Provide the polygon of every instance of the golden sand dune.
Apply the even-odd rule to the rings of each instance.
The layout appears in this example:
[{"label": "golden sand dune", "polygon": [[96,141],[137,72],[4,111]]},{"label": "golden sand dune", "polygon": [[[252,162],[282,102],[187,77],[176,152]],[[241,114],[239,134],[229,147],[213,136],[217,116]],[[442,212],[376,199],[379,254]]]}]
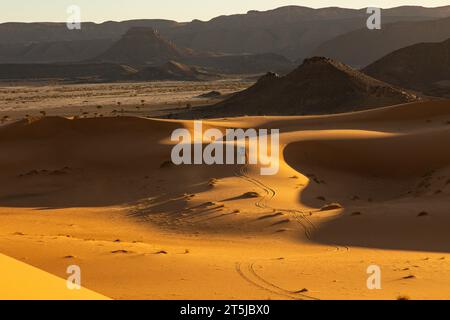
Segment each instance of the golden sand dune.
[{"label": "golden sand dune", "polygon": [[2,271],[0,277],[0,284],[2,289],[0,293],[0,298],[3,300],[90,300],[108,300],[108,298],[86,289],[80,288],[79,290],[69,289],[66,280],[59,278],[18,261],[0,254],[0,270]]},{"label": "golden sand dune", "polygon": [[[0,128],[0,245],[2,253],[62,277],[70,264],[79,265],[83,271],[83,286],[112,298],[163,299],[338,299],[394,299],[406,295],[412,298],[450,298],[450,243],[448,206],[450,191],[450,101],[437,101],[402,105],[341,115],[299,117],[249,117],[204,121],[204,127],[235,128],[280,128],[280,172],[274,176],[261,176],[258,165],[171,165],[171,132],[179,127],[193,128],[192,121],[158,120],[128,117],[69,120],[49,117],[33,121],[22,121]],[[382,290],[369,290],[366,285],[368,266],[380,265],[382,272]]]}]

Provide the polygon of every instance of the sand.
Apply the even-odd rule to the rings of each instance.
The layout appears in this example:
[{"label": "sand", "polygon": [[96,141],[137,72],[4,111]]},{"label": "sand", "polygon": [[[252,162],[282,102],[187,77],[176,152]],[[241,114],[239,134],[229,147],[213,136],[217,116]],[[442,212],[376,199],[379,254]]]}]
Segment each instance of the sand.
[{"label": "sand", "polygon": [[69,288],[66,279],[60,278],[24,263],[0,254],[0,263],[2,267],[2,275],[0,278],[0,285],[2,289],[0,293],[0,299],[5,300],[71,300],[108,300],[108,298],[86,289],[81,286],[77,289],[73,288]]},{"label": "sand", "polygon": [[[414,299],[450,299],[450,243],[448,205],[450,193],[450,101],[436,101],[401,105],[361,112],[327,116],[290,117],[245,117],[204,121],[206,127],[279,128],[281,133],[280,172],[274,176],[261,176],[258,165],[205,166],[170,166],[171,132],[180,127],[193,128],[189,120],[163,120],[132,117],[98,118],[70,120],[58,117],[46,117],[30,123],[23,121],[0,128],[0,253],[65,279],[67,266],[75,264],[81,267],[84,287],[112,299],[393,299],[404,296]],[[369,290],[366,285],[368,266],[379,265],[382,272],[382,290]]]}]

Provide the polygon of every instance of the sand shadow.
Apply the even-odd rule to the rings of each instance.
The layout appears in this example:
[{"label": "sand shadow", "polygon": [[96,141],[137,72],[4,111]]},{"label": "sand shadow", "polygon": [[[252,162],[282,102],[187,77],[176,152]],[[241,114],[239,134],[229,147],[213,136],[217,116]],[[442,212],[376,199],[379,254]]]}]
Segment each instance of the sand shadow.
[{"label": "sand shadow", "polygon": [[[445,169],[450,165],[450,152],[441,148],[450,142],[450,136],[445,131],[421,134],[368,139],[353,139],[304,141],[291,144],[284,149],[285,161],[298,172],[309,175],[309,183],[299,194],[299,202],[311,207],[319,208],[325,204],[333,202],[340,203],[344,209],[327,212],[328,216],[326,222],[321,223],[312,234],[312,240],[319,243],[341,246],[349,246],[388,249],[438,252],[450,252],[450,235],[447,227],[450,222],[450,217],[447,213],[448,202],[442,193],[436,195],[435,189],[444,189],[450,171]],[[324,213],[314,212],[318,216]],[[417,145],[421,148],[418,154]]]}]

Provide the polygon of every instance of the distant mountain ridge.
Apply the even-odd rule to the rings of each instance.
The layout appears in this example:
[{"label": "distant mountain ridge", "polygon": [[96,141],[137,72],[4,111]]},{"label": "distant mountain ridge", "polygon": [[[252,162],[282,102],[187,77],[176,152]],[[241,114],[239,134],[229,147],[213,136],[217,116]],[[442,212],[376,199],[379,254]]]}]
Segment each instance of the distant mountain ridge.
[{"label": "distant mountain ridge", "polygon": [[274,54],[232,55],[226,55],[207,52],[197,52],[188,48],[178,47],[173,43],[165,39],[153,28],[139,27],[132,27],[123,36],[95,58],[77,62],[49,63],[18,63],[0,64],[0,80],[46,80],[50,79],[76,81],[80,82],[133,80],[156,81],[160,80],[193,81],[211,80],[221,78],[220,74],[258,74],[272,70],[287,72],[293,67],[293,63],[282,56]]},{"label": "distant mountain ridge", "polygon": [[[73,41],[102,40],[105,46],[101,48],[92,44],[89,50],[93,57],[97,55],[110,44],[116,41],[132,27],[147,27],[157,29],[163,37],[181,47],[185,47],[200,51],[210,51],[231,54],[255,54],[274,53],[283,55],[293,60],[302,59],[312,54],[316,48],[323,43],[336,37],[365,27],[368,16],[365,9],[347,9],[334,7],[317,9],[295,6],[289,6],[266,11],[250,11],[244,14],[217,17],[207,21],[196,20],[186,23],[160,19],[146,20],[134,20],[121,22],[83,23],[81,30],[69,31],[64,23],[0,23],[0,62],[48,62],[44,43],[52,43],[52,62],[69,61],[78,61],[80,57],[66,43]],[[408,6],[383,10],[383,24],[405,21],[419,21],[439,19],[450,16],[450,6],[430,8]],[[23,54],[19,51],[12,52],[8,51],[9,45],[27,52],[31,45],[43,49]]]},{"label": "distant mountain ridge", "polygon": [[363,28],[343,35],[324,43],[315,51],[314,55],[323,55],[338,60],[355,67],[362,68],[373,62],[394,51],[417,43],[428,42],[440,42],[450,38],[450,17],[441,19],[413,22],[410,21],[387,24],[383,24],[381,30],[370,30]]},{"label": "distant mountain ridge", "polygon": [[189,50],[182,48],[178,48],[177,46],[163,38],[154,28],[134,27],[128,30],[123,36],[104,52],[93,59],[95,61],[113,63],[122,63],[134,66],[145,65],[157,65],[165,63],[171,60],[179,60],[192,54]]},{"label": "distant mountain ridge", "polygon": [[87,61],[88,62],[125,64],[138,69],[151,66],[158,67],[169,62],[176,62],[187,65],[192,65],[210,69],[214,72],[243,74],[244,73],[263,73],[272,70],[286,72],[294,66],[289,60],[282,56],[274,54],[255,54],[245,55],[241,54],[231,55],[225,55],[218,53],[195,51],[189,48],[179,47],[172,42],[163,37],[155,30],[151,28],[139,27],[133,27],[109,48],[103,53],[94,58]]},{"label": "distant mountain ridge", "polygon": [[419,91],[429,95],[442,96],[450,98],[450,37],[446,41],[435,43],[421,43],[400,49],[389,54],[365,68],[363,72],[371,76],[386,82]]},{"label": "distant mountain ridge", "polygon": [[96,39],[92,40],[61,41],[45,42],[38,42],[26,44],[0,44],[0,62],[5,63],[53,63],[76,62],[90,59],[106,51],[114,42],[112,39]]},{"label": "distant mountain ridge", "polygon": [[[188,47],[199,50],[211,50],[232,53],[257,53],[272,52],[281,54],[293,60],[306,58],[312,54],[314,49],[322,43],[345,33],[365,27],[368,16],[365,9],[349,9],[333,7],[316,9],[296,6],[288,6],[266,11],[251,11],[245,14],[217,17],[207,22],[195,21],[187,24],[178,30],[161,30],[162,34],[176,43]],[[442,18],[450,16],[450,6],[438,8],[408,7],[401,7],[383,10],[383,23],[389,23],[401,21],[416,21]]]}]

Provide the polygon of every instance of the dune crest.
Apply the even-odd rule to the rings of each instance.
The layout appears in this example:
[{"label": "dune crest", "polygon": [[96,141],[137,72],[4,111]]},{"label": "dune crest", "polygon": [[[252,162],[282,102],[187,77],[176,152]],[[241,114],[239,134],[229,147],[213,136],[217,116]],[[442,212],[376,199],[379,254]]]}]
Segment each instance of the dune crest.
[{"label": "dune crest", "polygon": [[[439,280],[439,286],[450,287],[450,279],[444,271],[449,270],[448,199],[450,195],[450,154],[444,147],[450,143],[450,101],[433,101],[412,103],[365,111],[335,115],[296,117],[245,117],[204,121],[205,128],[280,128],[280,172],[274,176],[260,176],[260,165],[172,165],[170,154],[173,146],[169,135],[177,128],[195,129],[192,120],[162,120],[127,117],[76,119],[53,117],[18,122],[0,127],[0,147],[4,152],[0,159],[0,242],[3,253],[16,258],[27,257],[28,262],[56,275],[63,276],[66,265],[80,263],[87,270],[86,287],[113,298],[192,299],[211,297],[211,282],[218,298],[291,299],[295,300],[336,298],[395,299],[402,294],[417,298],[447,298],[447,292],[430,285],[430,280]],[[381,265],[386,279],[382,291],[368,292],[365,286],[366,267],[374,263]],[[119,279],[123,285],[118,287],[111,281],[103,281],[105,275]]]}]

